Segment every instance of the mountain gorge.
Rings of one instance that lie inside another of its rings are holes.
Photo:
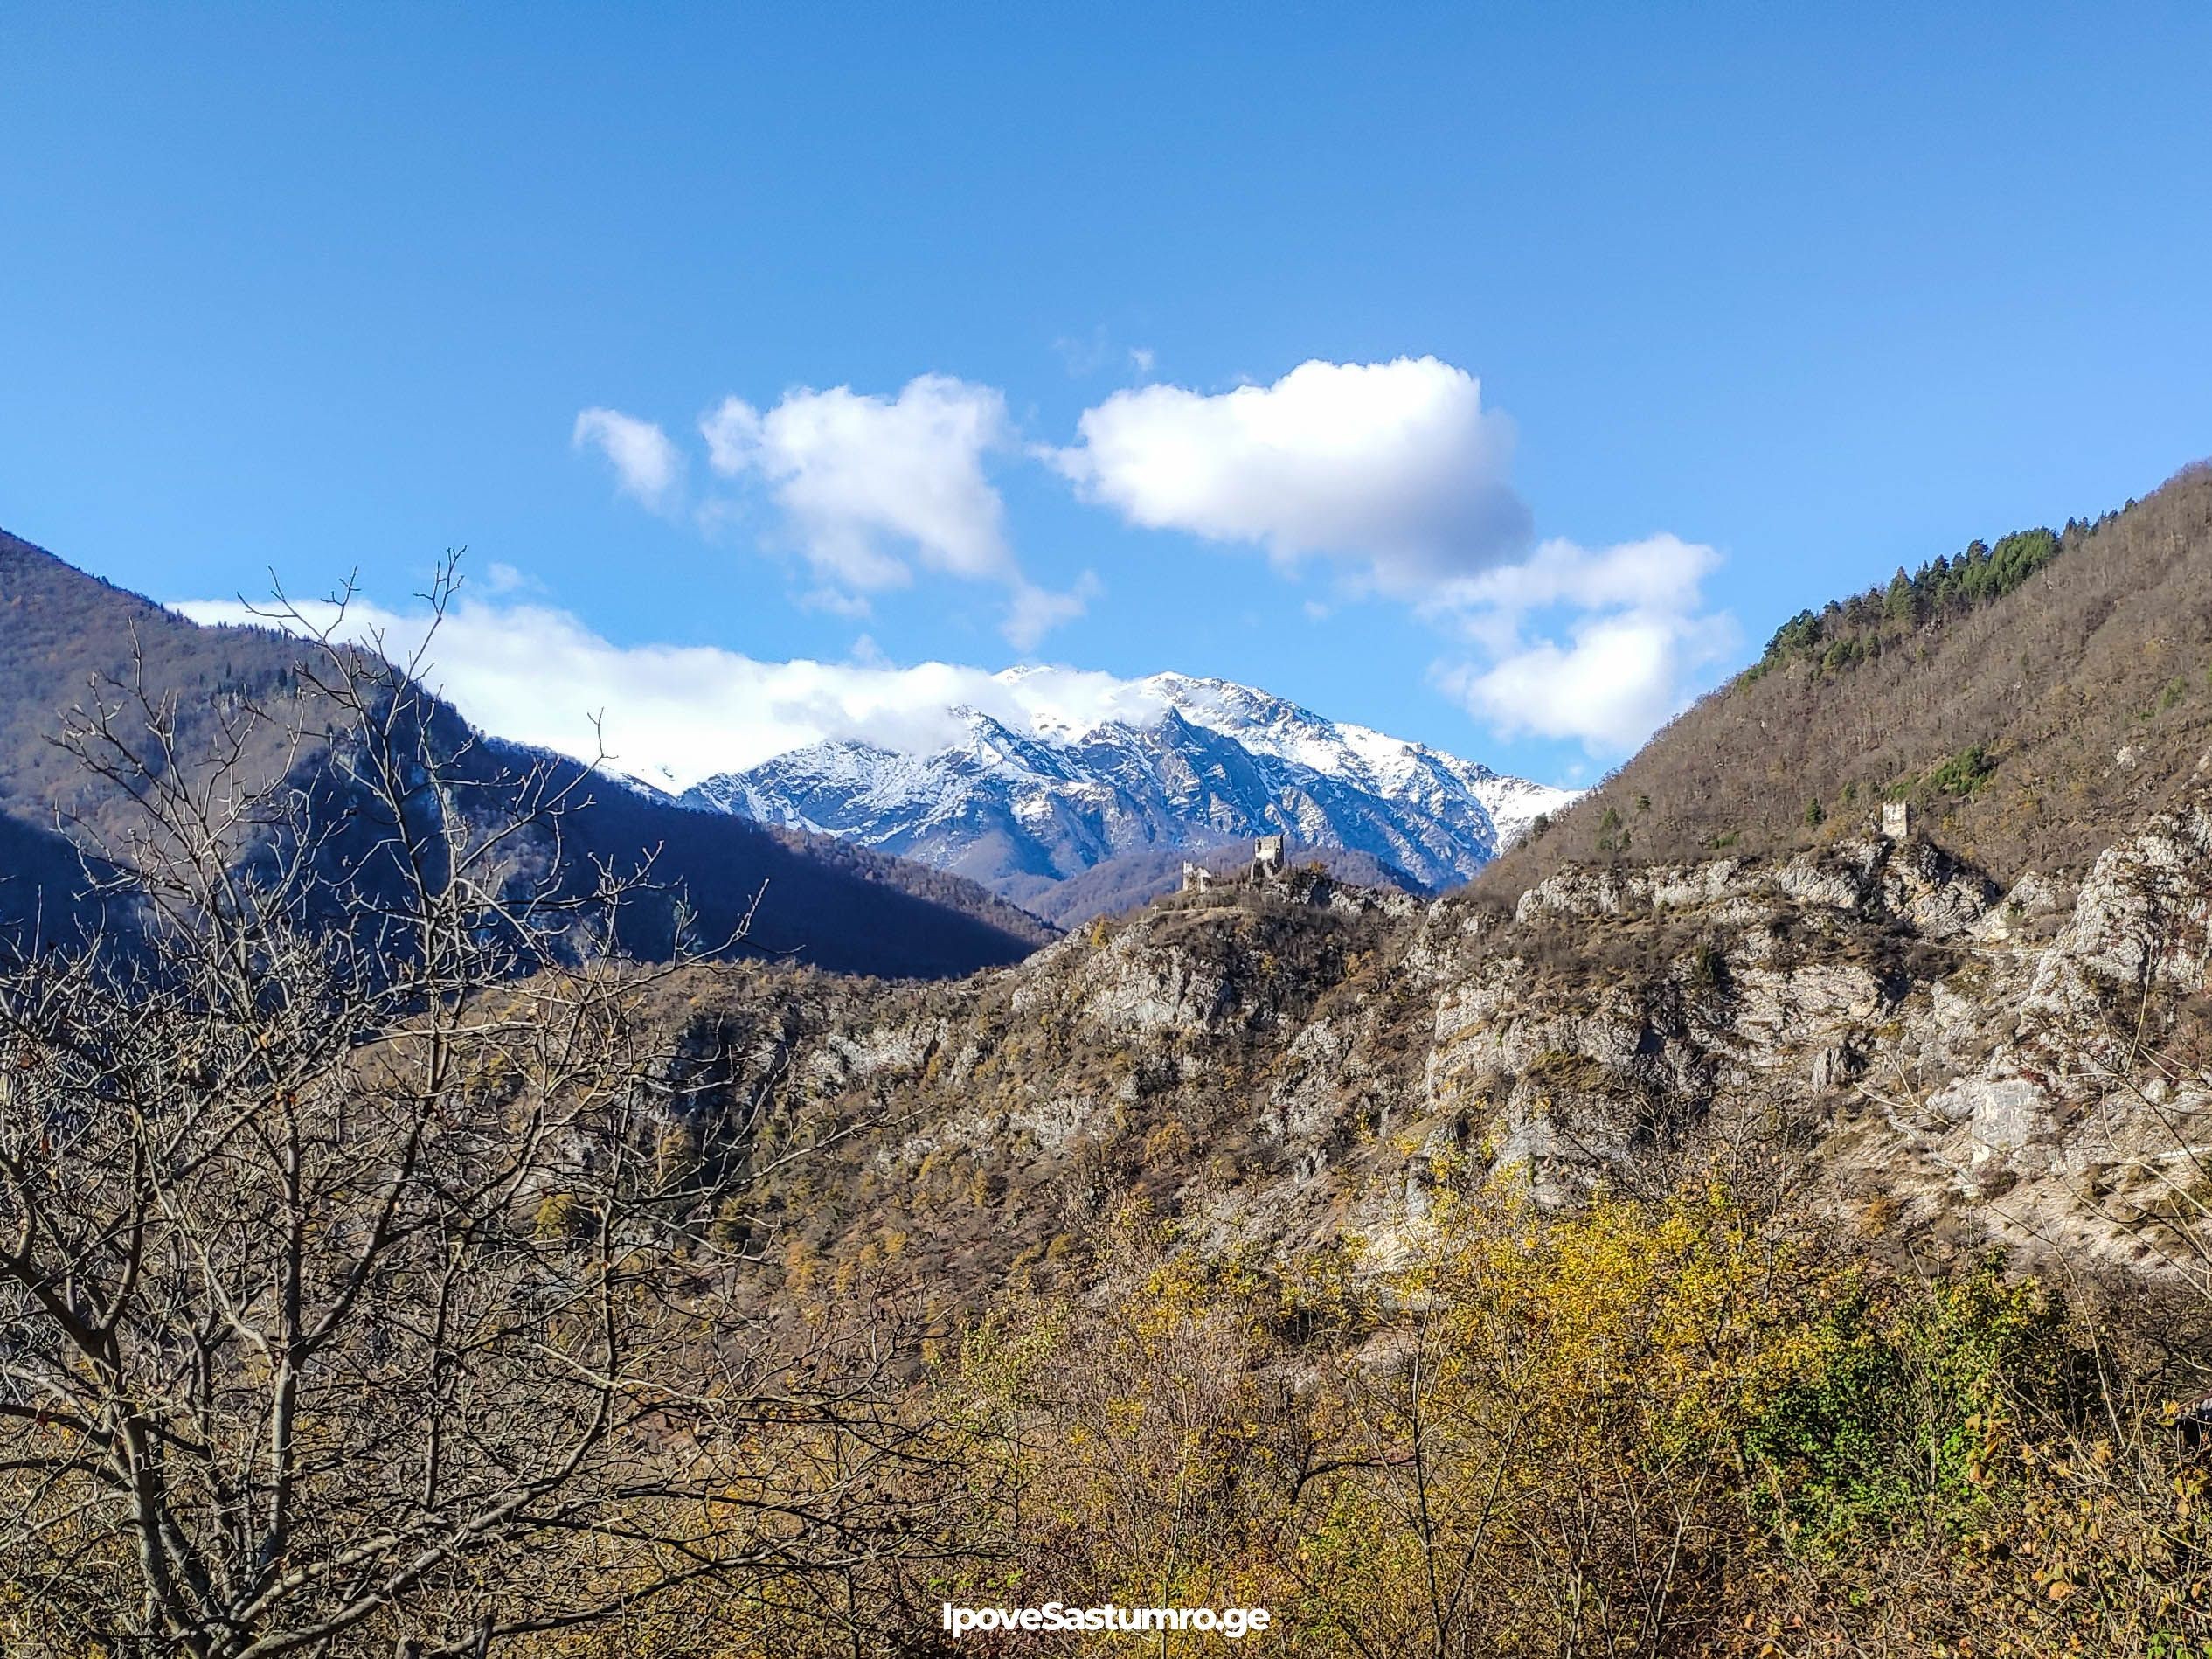
[[[2212,6],[1605,6],[0,4],[0,1659],[2212,1659]]]
[[[960,738],[930,752],[906,753],[852,739],[818,742],[738,773],[709,778],[685,794],[686,802],[859,844],[956,872],[1065,923],[1150,897],[1173,882],[1171,854],[1205,853],[1261,834],[1285,833],[1300,850],[1342,850],[1369,859],[1368,871],[1418,891],[1437,891],[1467,881],[1536,819],[1575,799],[1573,793],[1515,779],[1430,747],[1325,718],[1276,696],[1221,680],[1160,673],[1126,688],[1132,711],[1087,718],[1046,707],[1022,725],[970,708],[954,711]],[[1089,875],[1071,899],[1061,886]],[[1018,669],[999,677],[1011,684],[1025,677]]]

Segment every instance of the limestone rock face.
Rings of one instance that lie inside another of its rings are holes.
[[[1089,975],[1085,1013],[1108,1035],[1127,1038],[1155,1032],[1209,1029],[1229,1011],[1234,997],[1224,976],[1173,948],[1154,954],[1119,947],[1109,953],[1099,971]]]
[[[1976,869],[1922,838],[1844,840],[1789,861],[1564,870],[1522,894],[1509,912],[1470,894],[1423,904],[1319,882],[1293,893],[1189,894],[1059,942],[1023,963],[947,986],[890,985],[758,970],[711,969],[684,1026],[683,1073],[662,1080],[675,1111],[694,1125],[819,1118],[856,1137],[885,1192],[939,1180],[950,1158],[997,1204],[997,1231],[1091,1226],[1128,1195],[1210,1239],[1296,1242],[1353,1233],[1385,1255],[1418,1236],[1446,1195],[1505,1181],[1551,1207],[1666,1177],[1674,1159],[1739,1139],[1794,1147],[1808,1191],[1842,1211],[1878,1194],[1911,1218],[2033,1248],[2056,1238],[2139,1267],[2142,1228],[2212,1135],[2212,1010],[2197,1014],[2212,960],[2212,816],[2201,806],[2160,818],[2105,853],[2077,886],[2030,876],[2003,894]]]

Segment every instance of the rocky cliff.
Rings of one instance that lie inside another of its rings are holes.
[[[1438,1198],[1495,1179],[1527,1183],[1542,1205],[1569,1206],[1598,1184],[1661,1187],[1696,1167],[1789,1185],[1838,1225],[1943,1253],[1998,1241],[2101,1268],[2189,1272],[2201,1145],[2212,1137],[2212,1022],[2203,994],[2212,931],[2212,807],[2201,798],[2142,824],[2072,886],[2032,873],[2006,890],[1932,840],[1852,831],[1792,857],[1558,870],[1507,908],[1470,893],[1427,903],[1307,877],[1291,889],[1181,896],[1057,943],[1023,963],[944,987],[892,986],[768,969],[690,969],[661,1005],[690,1057],[669,1085],[690,1146],[710,1172],[766,1167],[794,1144],[834,1145],[801,1184],[766,1176],[757,1203],[712,1219],[807,1281],[854,1261],[897,1265],[924,1292],[956,1296],[997,1282],[1010,1267],[1078,1262],[1095,1228],[1134,1197],[1223,1249],[1358,1234],[1379,1260],[1416,1234]]]

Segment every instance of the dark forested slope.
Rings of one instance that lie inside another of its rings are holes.
[[[114,790],[95,787],[53,739],[66,712],[139,681],[150,701],[176,707],[179,756],[189,758],[211,739],[225,702],[271,697],[292,684],[303,653],[300,642],[270,629],[204,627],[77,570],[28,543],[0,531],[0,917],[17,925],[37,915],[51,937],[59,920],[74,916],[83,881],[69,842],[53,831],[59,810],[87,838],[112,840],[125,830],[132,809]],[[751,950],[790,956],[830,969],[898,976],[952,975],[1017,960],[1051,934],[1037,920],[962,879],[819,837],[770,830],[725,815],[693,811],[593,779],[544,850],[586,877],[594,859],[632,868],[648,857],[669,911],[678,893],[693,912],[701,941],[725,940],[752,911]],[[431,704],[432,741],[475,781],[481,809],[496,812],[513,777],[541,763],[572,779],[579,767],[499,743],[476,741],[448,705]],[[245,761],[264,779],[316,769],[317,753],[288,753],[281,725],[268,725]],[[668,917],[648,907],[629,917],[624,942],[648,955],[666,946]]]
[[[1908,801],[1944,843],[2007,880],[2028,869],[2080,871],[2126,827],[2172,801],[2212,747],[2212,465],[2188,468],[2148,497],[2094,521],[2019,532],[1898,574],[1885,586],[1792,618],[1777,631],[1759,661],[1683,712],[1605,783],[1485,873],[1481,890],[1506,895],[1573,861],[1675,862],[1729,851],[1765,855],[1799,849],[1864,825],[1883,800]]]

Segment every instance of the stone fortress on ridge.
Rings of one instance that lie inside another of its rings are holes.
[[[1242,878],[1223,876],[1196,862],[1186,860],[1182,864],[1181,891],[1187,892],[1204,892],[1217,885],[1240,885],[1259,887],[1280,878],[1289,870],[1287,837],[1280,833],[1256,838],[1252,863]]]

